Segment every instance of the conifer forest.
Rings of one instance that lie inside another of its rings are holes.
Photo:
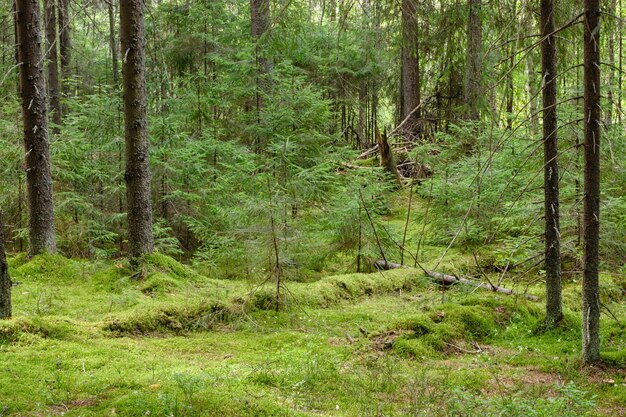
[[[155,417],[349,416],[354,417],[429,416],[626,416],[626,69],[625,44],[626,4],[615,0],[0,0],[0,416]]]

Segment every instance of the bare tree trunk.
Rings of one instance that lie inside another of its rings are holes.
[[[598,272],[599,255],[600,179],[600,66],[600,0],[584,0],[585,19],[584,24],[584,120],[585,132],[584,155],[585,164],[584,171],[584,258],[583,289],[583,363],[590,363],[600,361],[600,339],[599,335],[600,317],[599,283]]]
[[[112,75],[114,87],[119,85],[119,67],[118,52],[116,35],[115,26],[115,7],[113,3],[108,5],[109,25],[109,39],[111,55],[112,63]]]
[[[549,329],[556,326],[562,318],[560,232],[559,185],[557,125],[557,89],[556,66],[556,37],[553,33],[555,29],[554,0],[541,0],[541,33],[544,40],[541,45],[542,53],[543,109],[544,171],[544,205],[545,227],[545,257],[546,279],[546,324]]]
[[[57,30],[57,0],[45,0],[46,39],[47,79],[47,88],[49,103],[49,109],[52,114],[52,120],[55,125],[53,133],[58,134],[61,123],[62,114],[60,96],[60,74],[58,53]]]
[[[270,23],[270,0],[250,0],[251,18],[251,30],[252,36],[255,42],[256,76],[255,103],[257,120],[257,124],[261,125],[261,113],[263,106],[263,95],[267,86],[267,76],[270,71],[270,64],[263,45],[265,41],[264,37],[269,29]],[[257,134],[255,147],[258,154],[265,146],[264,139]]]
[[[399,174],[397,168],[394,157],[393,152],[389,144],[386,131],[381,135],[378,130],[376,133],[379,150],[379,160],[380,166],[384,168],[392,177],[399,187],[401,184],[401,179]]]
[[[529,116],[531,124],[531,133],[537,133],[539,124],[538,119],[537,103],[536,99],[537,93],[537,83],[535,75],[535,66],[532,51],[526,55],[526,65],[527,83],[526,87],[529,103]]]
[[[71,45],[69,13],[69,0],[58,0],[59,47],[60,56],[61,82],[61,91],[64,98],[67,98],[70,94],[69,82],[67,80],[70,74]],[[68,114],[68,107],[67,103],[63,103],[62,108],[64,114]]]
[[[420,105],[420,74],[419,51],[417,13],[417,5],[416,0],[402,0],[402,48],[401,52],[402,66],[402,86],[401,121],[410,115],[412,111]],[[414,112],[407,124],[411,133],[416,133],[421,113],[419,109]]]
[[[513,77],[517,52],[519,37],[519,31],[518,29],[517,34],[518,41],[511,43],[509,63],[509,68],[507,69],[506,84],[506,125],[508,130],[512,130],[513,120],[513,111],[515,94]],[[515,20],[518,25],[512,25],[513,29],[511,32],[514,36],[516,27],[519,27],[519,22],[517,16],[517,1],[514,0],[512,7],[512,15],[517,17]]]
[[[480,15],[482,6],[482,0],[468,0],[469,11],[467,45],[467,70],[466,79],[465,100],[467,108],[467,117],[471,120],[479,120],[480,116],[480,110],[479,106],[481,91],[482,61],[482,23]]]
[[[608,42],[609,66],[606,67],[608,72],[607,83],[607,103],[605,123],[609,127],[612,123],[613,117],[614,95],[613,93],[614,89],[613,82],[614,84],[615,53],[615,35],[620,36],[619,32],[616,33],[616,30],[609,30]],[[616,12],[616,0],[610,0],[608,15],[611,16],[615,16]],[[615,29],[615,26],[611,27]]]
[[[56,251],[53,204],[53,191],[49,150],[46,100],[40,32],[40,19],[39,2],[35,0],[16,0],[16,14],[18,34],[18,53],[20,64],[20,77],[23,119],[24,119],[24,142],[26,155],[25,162],[27,187],[29,235],[29,257],[46,251],[52,253]]]
[[[5,253],[4,232],[4,225],[2,211],[0,211],[0,319],[6,319],[12,317],[11,292],[11,280],[8,271],[8,266]]]
[[[123,84],[126,152],[125,156],[126,162],[125,177],[127,192],[127,198],[129,245],[129,251],[131,258],[136,259],[145,254],[153,251],[154,244],[152,230],[152,207],[150,187],[150,177],[147,114],[147,98],[145,68],[145,61],[144,4],[143,0],[120,0],[120,35],[122,50],[124,57],[122,68]]]

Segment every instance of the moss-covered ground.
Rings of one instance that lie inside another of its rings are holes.
[[[558,330],[543,330],[543,303],[463,286],[442,290],[417,270],[406,269],[365,274],[319,274],[323,278],[290,281],[282,291],[280,311],[275,311],[275,284],[248,278],[234,279],[229,272],[206,275],[207,268],[192,269],[162,254],[147,257],[139,274],[130,271],[126,261],[97,262],[67,259],[58,255],[42,255],[28,261],[22,254],[10,258],[10,270],[14,282],[14,319],[0,322],[0,417],[9,416],[383,416],[626,416],[626,281],[617,274],[602,273],[601,294],[606,313],[602,317],[602,366],[581,367],[580,283],[567,278],[564,290],[565,317]],[[423,243],[419,259],[428,267],[451,273],[464,273],[476,266],[474,256],[454,248],[438,263],[443,248]],[[504,284],[541,296],[544,290],[540,279],[528,277],[518,282],[512,274]],[[386,226],[397,234],[404,226],[404,212],[391,213]],[[411,224],[406,244],[415,247],[423,227]],[[498,251],[496,246],[481,248],[477,254],[480,262]],[[497,281],[497,271],[480,271]]]
[[[626,409],[626,373],[620,368],[626,361],[626,330],[614,318],[603,317],[603,348],[608,365],[584,370],[580,365],[580,318],[576,310],[577,284],[568,284],[566,318],[558,331],[542,331],[542,303],[460,287],[443,292],[413,269],[326,277],[314,283],[289,283],[284,296],[289,305],[275,313],[271,288],[246,281],[210,279],[160,254],[147,258],[141,279],[135,280],[123,262],[100,264],[47,255],[27,261],[19,256],[10,260],[14,286],[15,319],[0,323],[0,415],[133,416],[330,416],[559,415],[623,415]],[[620,322],[626,319],[619,290],[611,291],[611,276],[605,275],[605,303]]]

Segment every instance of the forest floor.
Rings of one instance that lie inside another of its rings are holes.
[[[282,292],[282,311],[275,312],[275,285],[248,279],[214,279],[203,269],[195,270],[159,253],[146,258],[142,278],[135,281],[125,262],[70,260],[58,255],[42,255],[28,261],[22,254],[10,258],[10,270],[14,283],[14,319],[0,322],[0,416],[318,416],[626,416],[626,290],[622,276],[601,273],[601,297],[607,313],[602,315],[602,348],[605,364],[589,368],[581,367],[580,283],[568,278],[564,288],[565,319],[557,330],[542,329],[544,303],[461,285],[444,291],[417,270],[397,270],[372,273],[337,275],[333,272],[311,282],[288,282]],[[466,270],[476,260],[453,249],[438,267],[446,272]],[[405,213],[399,212],[389,218],[389,227],[403,228]],[[443,248],[424,248],[432,268]],[[529,293],[541,296],[544,290],[541,280],[527,287]],[[487,247],[483,252],[489,255],[498,249]],[[522,282],[515,286],[516,291],[526,290]]]
[[[313,283],[289,283],[290,306],[283,312],[272,311],[272,286],[257,288],[247,281],[209,279],[161,254],[148,259],[144,281],[131,280],[122,264],[100,264],[47,255],[26,262],[21,256],[11,260],[14,289],[15,319],[0,323],[0,416],[107,416],[443,416],[538,415],[565,416],[626,415],[626,370],[626,328],[607,316],[602,319],[603,350],[610,365],[585,369],[580,366],[580,323],[577,305],[578,284],[569,283],[565,290],[566,316],[560,329],[548,332],[541,330],[543,304],[509,296],[459,287],[443,292],[413,269],[327,277]],[[605,302],[621,323],[626,322],[623,294],[607,283],[604,287]],[[539,295],[541,286],[530,288]]]

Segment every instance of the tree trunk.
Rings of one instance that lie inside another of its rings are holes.
[[[598,274],[599,253],[600,181],[600,74],[600,0],[584,0],[584,120],[585,131],[584,156],[585,165],[584,170],[584,249],[583,298],[583,362],[588,363],[597,362],[600,358],[600,339],[599,335],[600,315],[599,283]]]
[[[46,38],[47,42],[46,46],[47,72],[47,88],[49,103],[49,109],[52,114],[52,122],[56,125],[53,129],[53,133],[58,134],[61,121],[62,114],[60,96],[60,75],[58,54],[57,29],[57,0],[45,0],[44,4],[45,8],[46,32]]]
[[[557,129],[557,89],[556,66],[556,36],[552,34],[555,30],[554,0],[541,0],[541,33],[544,40],[541,45],[542,53],[543,107],[544,174],[544,205],[545,227],[545,258],[546,280],[546,325],[550,329],[562,320],[561,272],[560,239],[558,152]]]
[[[613,117],[614,95],[613,93],[614,89],[613,82],[614,84],[615,54],[615,36],[621,33],[614,30],[609,30],[608,42],[609,66],[606,67],[608,72],[607,83],[607,102],[605,124],[609,127],[612,123]],[[616,0],[610,0],[608,14],[610,16],[616,16]],[[615,29],[616,25],[611,27]]]
[[[386,131],[381,135],[378,130],[376,133],[379,150],[379,158],[380,166],[384,168],[392,177],[394,179],[398,186],[401,185],[401,181],[399,173],[398,173],[393,153],[389,144]]]
[[[112,63],[112,77],[114,86],[118,87],[119,83],[119,68],[118,51],[115,28],[115,7],[113,3],[108,5],[109,25],[109,39],[111,55]]]
[[[147,98],[145,68],[144,4],[143,0],[120,0],[120,35],[122,51],[124,55],[122,70],[123,81],[126,158],[125,178],[127,193],[127,198],[129,245],[129,252],[132,259],[136,259],[145,254],[153,251],[152,217],[147,116]]]
[[[264,37],[269,29],[270,21],[270,0],[250,0],[251,18],[251,32],[255,45],[256,73],[255,105],[256,111],[257,124],[261,125],[261,113],[263,106],[263,93],[266,92],[267,82],[267,75],[270,71],[270,64],[263,45],[266,41]],[[257,133],[255,149],[258,154],[265,146],[265,142]]]
[[[70,84],[66,81],[69,77],[70,73],[71,43],[70,32],[69,9],[69,0],[58,0],[58,13],[59,35],[60,69],[61,67],[61,91],[64,98],[67,98],[70,94]],[[66,102],[62,106],[62,110],[65,115],[68,111],[68,106]]]
[[[11,280],[8,271],[8,266],[5,253],[4,234],[4,226],[2,213],[0,210],[0,319],[5,319],[10,318],[12,314],[11,295]]]
[[[18,34],[18,54],[20,62],[20,77],[23,119],[24,119],[24,143],[26,155],[25,162],[27,187],[29,235],[29,257],[46,251],[52,253],[56,251],[53,204],[53,192],[49,150],[46,99],[43,72],[43,60],[40,35],[40,21],[39,2],[35,0],[16,0],[16,14]]]
[[[479,106],[481,90],[482,62],[482,23],[480,15],[482,4],[482,0],[468,0],[469,14],[467,34],[467,70],[466,79],[465,100],[467,108],[466,116],[471,120],[479,120],[480,116],[480,110]]]
[[[530,51],[526,56],[525,62],[526,66],[527,83],[526,88],[528,96],[529,106],[529,117],[531,124],[531,133],[537,133],[539,124],[538,119],[537,104],[536,100],[537,92],[537,83],[535,75],[535,66],[532,51]]]
[[[402,85],[401,121],[409,116],[414,109],[420,105],[420,78],[418,30],[417,17],[417,5],[416,0],[402,0],[402,48],[401,52],[402,68],[402,76],[401,81]],[[417,133],[419,120],[421,116],[419,108],[406,123],[408,127],[407,131],[413,134]]]

